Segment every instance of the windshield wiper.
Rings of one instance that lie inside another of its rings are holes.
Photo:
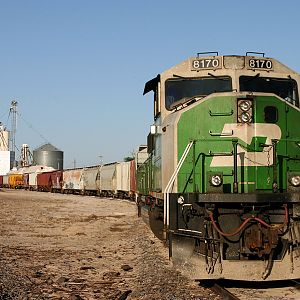
[[[187,79],[191,79],[188,77],[186,77],[175,74],[173,74],[173,77],[184,79],[186,80]]]
[[[171,104],[169,108],[171,109],[175,109],[179,106],[185,104],[189,105],[190,104],[191,104],[207,96],[208,95],[204,95],[200,94],[202,95],[198,94],[200,95],[195,95],[191,97],[184,97],[179,100],[178,100]],[[196,99],[199,98],[200,98],[200,99]]]
[[[217,76],[211,73],[208,73],[208,75],[218,80],[227,81],[231,79],[228,77],[223,77]]]
[[[257,75],[250,77],[249,75],[250,78],[244,81],[245,82],[249,82],[259,77],[260,75],[260,73],[255,74]]]

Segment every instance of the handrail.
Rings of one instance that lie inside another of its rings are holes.
[[[169,194],[176,178],[182,165],[195,141],[190,141],[187,145],[175,169],[165,189],[164,194],[164,223],[165,227],[168,227],[169,225]]]
[[[209,112],[210,116],[229,116],[233,115],[234,111],[232,110],[229,112],[212,112],[210,109]]]

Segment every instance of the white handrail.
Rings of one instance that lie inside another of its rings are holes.
[[[164,194],[164,223],[165,227],[169,228],[169,194],[173,185],[174,182],[178,174],[181,167],[189,152],[194,143],[194,141],[190,141],[187,145],[175,169],[165,189]]]

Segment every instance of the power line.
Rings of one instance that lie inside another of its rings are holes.
[[[40,138],[44,140],[46,143],[50,143],[38,130],[34,128],[32,124],[25,120],[19,112],[17,112],[18,116],[22,119],[27,126],[40,136]]]

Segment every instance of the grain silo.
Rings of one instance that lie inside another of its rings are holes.
[[[38,148],[34,150],[33,151],[33,165],[40,165],[49,167],[53,167],[55,169],[62,170],[63,168],[63,151],[60,150],[55,147],[49,143],[47,143]]]

